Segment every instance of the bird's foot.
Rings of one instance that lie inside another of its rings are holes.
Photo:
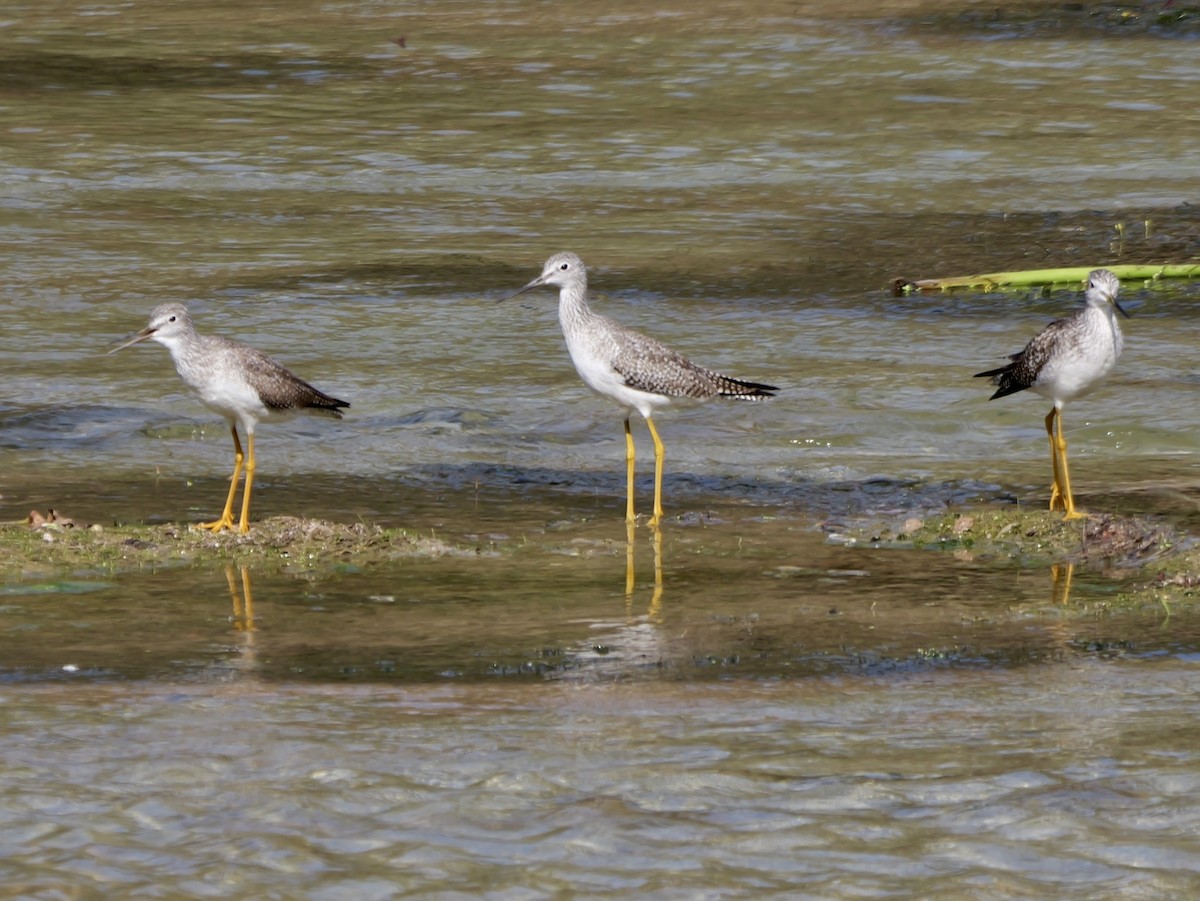
[[[232,515],[227,513],[217,520],[209,523],[199,523],[196,527],[214,532],[218,532],[227,529],[234,529],[234,523]],[[241,531],[246,532],[245,524],[244,523]]]
[[[1072,508],[1065,513],[1064,517],[1064,521],[1069,521],[1090,518],[1090,514]]]

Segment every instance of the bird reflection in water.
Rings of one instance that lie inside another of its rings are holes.
[[[637,523],[629,522],[627,526],[625,595],[625,615],[622,621],[602,620],[594,622],[590,636],[570,655],[574,665],[564,670],[563,675],[569,678],[625,677],[643,670],[660,668],[669,655],[663,628],[662,599],[663,590],[662,535],[658,528],[651,528],[654,559],[654,579],[649,602],[644,614],[634,613],[634,595],[638,588],[636,573],[636,560],[639,550],[636,540]]]
[[[258,669],[256,642],[257,622],[255,617],[253,596],[249,568],[243,564],[229,564],[224,567],[232,608],[229,619],[236,637],[229,657],[219,666],[224,679],[236,681],[256,673]]]
[[[663,573],[662,560],[662,532],[658,527],[652,527],[652,542],[654,558],[654,586],[646,615],[651,622],[662,622]],[[635,565],[636,549],[636,522],[627,522],[626,572],[626,583],[625,588],[627,617],[633,619],[633,599],[636,583]]]
[[[232,602],[231,622],[235,631],[253,633],[257,628],[254,621],[253,598],[249,571],[247,566],[241,565],[237,567],[240,571],[241,592],[239,592],[238,580],[235,576],[234,567],[232,564],[226,566],[225,573],[228,584]]]
[[[1050,568],[1052,584],[1052,604],[1065,605],[1069,602],[1074,566],[1073,562],[1054,563]]]

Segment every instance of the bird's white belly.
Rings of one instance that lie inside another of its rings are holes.
[[[197,386],[196,391],[200,399],[208,408],[229,420],[238,421],[248,430],[252,430],[253,424],[271,415],[271,411],[261,400],[256,390],[240,379],[234,379],[215,385]]]
[[[602,357],[586,352],[577,353],[575,346],[567,345],[573,362],[581,378],[591,389],[628,409],[636,409],[644,416],[650,416],[654,408],[671,403],[670,397],[650,393],[629,387],[622,376]]]
[[[1050,362],[1039,375],[1038,381],[1033,387],[1038,393],[1050,398],[1065,401],[1084,395],[1098,387],[1115,366],[1117,355],[1114,344],[1108,343],[1083,357],[1072,357]]]

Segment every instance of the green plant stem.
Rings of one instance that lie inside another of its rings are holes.
[[[935,291],[945,291],[958,288],[989,289],[1004,287],[1025,287],[1042,285],[1084,283],[1090,272],[1099,267],[1087,266],[991,273],[957,277],[911,280],[896,279],[892,285],[896,295]],[[1200,278],[1200,262],[1179,264],[1110,265],[1106,267],[1123,280],[1154,280],[1172,278]]]

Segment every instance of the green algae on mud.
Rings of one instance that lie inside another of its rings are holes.
[[[176,524],[153,525],[125,524],[110,526],[59,526],[54,522],[35,529],[24,523],[0,526],[0,578],[21,579],[52,573],[95,571],[117,572],[211,561],[239,562],[264,561],[285,570],[300,565],[307,569],[349,565],[364,567],[406,559],[479,554],[480,550],[456,547],[433,536],[420,536],[410,530],[384,528],[361,522],[347,524],[279,515],[254,524],[247,535],[230,532],[211,533],[192,526]]]
[[[502,556],[500,548],[452,544],[434,536],[362,522],[344,523],[279,515],[254,524],[246,536],[233,532],[211,533],[187,524],[85,526],[10,524],[0,526],[0,580],[15,582],[212,563],[253,563],[286,572],[321,572],[344,568],[365,569],[404,560],[433,559],[450,556]],[[879,548],[913,548],[952,553],[959,559],[978,562],[1014,560],[1030,566],[1072,564],[1123,584],[1115,596],[1124,608],[1200,596],[1200,544],[1158,517],[1099,514],[1065,522],[1061,514],[1006,506],[983,506],[930,516],[917,512],[872,516],[826,528],[830,541]]]
[[[968,511],[948,512],[928,517],[913,514],[855,525],[842,534],[858,542],[968,552],[974,557],[1008,557],[1031,562],[1068,562],[1095,564],[1103,561],[1123,567],[1136,567],[1175,550],[1182,541],[1169,524],[1153,518],[1110,515],[1091,515],[1079,520],[1065,521],[1062,514],[1009,507],[987,507]]]
[[[830,536],[832,540],[880,547],[919,548],[949,552],[964,560],[1013,559],[1029,565],[1076,566],[1124,583],[1109,600],[1089,606],[1089,613],[1101,607],[1129,609],[1173,602],[1200,603],[1200,546],[1194,536],[1181,532],[1159,517],[1095,514],[1067,522],[1061,514],[1010,507],[986,507],[927,516],[912,513],[845,524]]]

